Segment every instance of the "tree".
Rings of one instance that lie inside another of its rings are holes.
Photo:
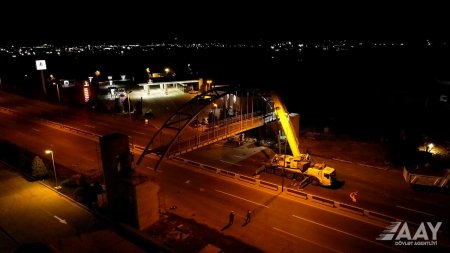
[[[33,158],[32,169],[32,177],[37,178],[44,178],[46,175],[47,177],[48,172],[47,168],[43,161],[39,156],[35,156],[34,160]]]

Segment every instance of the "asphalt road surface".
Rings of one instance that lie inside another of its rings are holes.
[[[400,249],[388,244],[382,244],[374,240],[384,228],[346,217],[320,208],[306,206],[266,193],[196,173],[175,162],[163,163],[163,168],[157,177],[162,181],[166,202],[176,203],[180,211],[189,217],[195,214],[195,219],[208,224],[220,230],[226,225],[228,212],[233,209],[241,219],[248,209],[253,210],[254,222],[244,227],[232,226],[224,231],[270,252],[291,252],[296,248],[320,252],[327,251],[363,251],[368,248],[373,252],[383,250],[394,251]],[[145,145],[156,128],[163,120],[153,122],[153,127],[140,122],[130,123],[127,118],[107,115],[80,113],[70,109],[64,109],[43,103],[16,98],[12,101],[2,95],[0,102],[0,106],[7,107],[13,111],[1,110],[2,123],[0,129],[6,139],[19,144],[38,154],[50,147],[54,150],[55,161],[80,173],[99,168],[98,161],[98,148],[95,138],[58,129],[39,122],[38,118],[43,117],[100,135],[117,131],[131,135],[135,144]],[[424,192],[414,192],[405,185],[399,171],[386,171],[353,164],[327,160],[328,164],[338,169],[338,177],[346,182],[341,188],[332,190],[324,188],[308,186],[305,191],[346,203],[350,203],[349,193],[358,189],[359,193],[357,205],[407,220],[420,221],[439,220],[448,221],[450,196]],[[218,144],[188,155],[193,159],[216,166],[248,173],[248,167],[252,171],[261,155],[240,153],[235,150],[229,150]],[[139,168],[143,171],[151,169],[154,160],[146,158]],[[269,180],[280,183],[281,179],[273,175],[262,175]],[[400,248],[406,252],[410,249]],[[138,131],[146,134],[137,134]]]
[[[6,166],[0,163],[0,252],[13,252],[20,247],[24,247],[32,243],[39,242],[48,244],[59,252],[72,252],[76,250],[80,252],[119,252],[145,252],[111,230],[108,225],[95,218],[89,211],[51,189],[38,182],[29,183],[14,171],[10,171]]]

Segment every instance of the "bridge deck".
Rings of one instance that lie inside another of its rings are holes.
[[[209,130],[195,136],[187,138],[178,137],[176,141],[172,147],[168,152],[168,157],[176,156],[202,147],[210,144],[230,137],[248,130],[262,126],[264,123],[264,118],[262,115],[251,117],[251,115],[246,115],[248,116],[241,119],[243,120],[235,120],[223,121],[217,122],[217,124]]]

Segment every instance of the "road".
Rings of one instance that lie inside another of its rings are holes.
[[[338,178],[344,182],[342,186],[337,189],[331,189],[309,185],[303,189],[304,192],[329,198],[337,201],[371,210],[378,211],[397,218],[418,223],[431,220],[449,222],[450,205],[445,204],[450,202],[450,195],[435,193],[414,191],[405,183],[400,170],[384,170],[353,163],[351,164],[315,156],[311,158],[316,161],[325,161],[329,166],[337,168]],[[223,141],[183,155],[183,157],[209,165],[225,169],[245,175],[253,175],[263,160],[272,156],[273,152],[263,147],[258,147],[254,145],[236,146]],[[281,185],[282,181],[281,177],[272,174],[262,173],[259,178]],[[296,188],[297,181],[286,179],[284,184],[289,187]],[[353,191],[358,191],[357,203],[353,202],[349,196]]]
[[[175,162],[169,162],[163,164],[158,172],[148,172],[155,175],[162,188],[160,199],[165,207],[177,206],[174,212],[186,217],[192,217],[198,221],[218,230],[222,230],[224,234],[232,235],[267,252],[295,252],[299,251],[312,252],[401,252],[405,251],[410,252],[421,249],[394,247],[393,242],[383,243],[375,240],[384,228],[384,223],[370,223],[347,216],[319,206],[303,204],[270,192],[256,190],[237,183],[208,175],[186,165]],[[234,211],[236,215],[235,223],[227,228],[229,211]],[[248,225],[244,225],[245,215],[248,209],[252,211],[252,220]],[[144,166],[149,166],[153,161],[148,158],[144,160]]]
[[[256,224],[258,219],[262,222],[255,231],[233,231],[234,227],[224,231],[238,237],[244,237],[254,245],[273,244],[287,252],[294,246],[302,248],[329,250],[348,251],[348,242],[357,249],[362,249],[384,229],[317,208],[306,207],[272,195],[233,184],[229,184],[201,174],[192,176],[186,168],[169,162],[163,164],[162,179],[167,201],[177,203],[180,212],[185,207],[187,217],[192,216],[192,212],[196,213],[196,220],[210,224],[220,230],[226,223],[229,210],[235,210],[241,218],[248,207],[254,210],[255,221],[251,225]],[[123,132],[133,136],[133,141],[139,145],[145,144],[156,128],[135,120],[131,125],[127,118],[105,115],[78,113],[72,110],[66,111],[50,105],[37,103],[32,110],[18,106],[26,103],[18,97],[12,102],[2,96],[0,100],[0,106],[7,107],[14,113],[2,111],[2,120],[0,131],[7,133],[4,137],[16,143],[20,143],[36,153],[42,152],[48,145],[54,148],[56,162],[64,165],[79,164],[72,169],[81,173],[96,164],[97,154],[95,137],[70,133],[41,124],[35,117],[44,117],[100,135],[116,131]],[[448,219],[448,197],[426,193],[413,193],[402,181],[398,171],[386,171],[355,165],[344,164],[334,161],[326,161],[338,169],[338,177],[345,180],[344,186],[335,190],[307,187],[305,191],[347,203],[350,201],[348,195],[350,191],[359,190],[358,204],[376,211],[392,213],[397,217],[405,215],[405,220],[426,221],[430,219],[430,214],[436,217]],[[262,152],[240,153],[233,150],[228,151],[220,145],[214,145],[191,155],[195,159],[227,168],[253,169]],[[144,170],[148,169],[154,161],[147,157],[139,169]],[[375,242],[370,244],[375,251],[386,248]],[[275,182],[280,182],[280,178],[272,175],[262,175]],[[142,131],[148,135],[132,134],[133,131]],[[259,240],[254,234],[265,235]],[[162,116],[160,121],[154,121],[154,124],[162,124]],[[266,251],[277,252],[272,247]],[[44,112],[40,111],[39,107],[45,107]],[[310,231],[318,232],[314,237]],[[33,117],[23,116],[32,113]],[[169,163],[173,167],[165,168]],[[33,100],[26,104],[34,104]],[[36,134],[28,134],[34,130]]]
[[[28,182],[15,172],[10,170],[4,165],[0,163],[0,252],[12,252],[20,246],[36,242],[48,243],[59,252],[72,252],[76,249],[80,252],[97,252],[93,250],[106,250],[103,252],[145,252],[111,230],[109,226],[96,218],[84,208],[76,204],[38,182],[32,183]]]

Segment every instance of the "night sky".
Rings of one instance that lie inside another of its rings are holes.
[[[413,7],[410,3],[402,5],[344,5],[321,3],[316,6],[305,6],[300,2],[296,5],[277,2],[271,5],[217,1],[208,5],[187,3],[181,5],[176,2],[162,4],[127,1],[121,4],[99,3],[68,2],[60,5],[40,3],[24,4],[17,6],[3,6],[0,27],[1,33],[0,42],[4,44],[19,43],[56,43],[129,42],[164,41],[176,39],[183,40],[226,40],[230,41],[292,39],[308,40],[323,39],[373,39],[406,40],[415,39],[448,39],[450,27],[444,6],[431,6],[418,3]]]

